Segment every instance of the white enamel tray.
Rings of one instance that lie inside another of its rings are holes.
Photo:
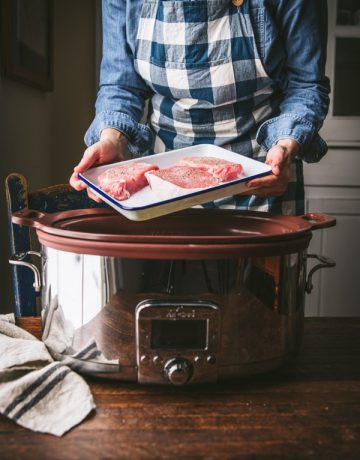
[[[96,195],[130,220],[138,221],[150,219],[198,205],[224,197],[241,193],[249,189],[243,184],[248,180],[271,173],[271,166],[211,144],[202,144],[131,160],[124,162],[101,166],[90,169],[79,176],[92,190]],[[183,156],[193,156],[216,157],[229,161],[239,163],[243,166],[243,174],[241,178],[177,197],[164,200],[155,195],[148,186],[133,195],[128,200],[118,201],[99,188],[98,178],[100,174],[110,167],[131,162],[146,162],[154,164],[161,168],[166,168],[174,165]]]

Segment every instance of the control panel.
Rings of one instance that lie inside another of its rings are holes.
[[[202,301],[160,300],[152,299],[140,302],[136,308],[136,341],[137,353],[138,381],[142,383],[151,383],[183,385],[189,382],[194,383],[217,381],[218,361],[218,352],[221,322],[221,311],[219,306],[212,302]]]

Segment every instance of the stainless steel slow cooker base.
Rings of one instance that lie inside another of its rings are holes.
[[[266,371],[284,363],[296,352],[301,341],[305,288],[305,252],[281,256],[238,258],[219,260],[163,260],[127,259],[75,254],[43,247],[43,301],[44,339],[57,359],[63,359],[82,372],[107,377],[151,383],[169,383],[169,377],[165,364],[175,359],[175,375],[180,374],[189,383],[213,381]],[[147,323],[140,317],[139,306],[147,304]],[[160,334],[159,343],[153,343],[151,334]],[[217,307],[217,315],[211,318],[210,306]],[[166,328],[174,326],[170,332],[161,330],[161,320]],[[138,329],[138,337],[148,338],[145,347],[137,337]],[[181,366],[191,365],[188,375]],[[171,333],[184,338],[167,337]],[[197,328],[203,321],[204,329]],[[159,329],[154,331],[154,323]],[[145,325],[150,325],[147,331]]]

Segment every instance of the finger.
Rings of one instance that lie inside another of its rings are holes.
[[[272,188],[257,188],[259,189],[254,189],[252,195],[254,195],[260,197],[279,196],[284,195],[282,194],[286,191],[284,189]]]
[[[263,184],[262,183],[262,187],[258,186],[253,188],[249,188],[247,192],[245,193],[249,194],[253,194],[259,196],[278,196],[283,194],[286,190],[287,186],[287,182],[285,182],[281,180],[277,180],[271,183]]]
[[[281,186],[276,186],[274,187],[265,187],[248,189],[247,191],[242,193],[242,194],[247,195],[254,195],[259,197],[278,196],[282,196],[286,189],[286,186],[285,188]]]
[[[270,175],[260,178],[253,179],[245,183],[246,186],[250,188],[253,187],[270,187],[274,185],[278,180],[278,176],[273,175]]]
[[[74,171],[78,173],[79,172],[83,172],[87,170],[88,169],[99,160],[100,154],[99,149],[95,146],[90,146],[84,153],[83,157],[77,166],[75,166]]]
[[[281,174],[281,170],[286,159],[285,150],[280,146],[276,145],[270,149],[266,160],[266,164],[268,164],[271,166],[273,174],[277,176]]]
[[[279,176],[281,172],[281,165],[278,163],[273,163],[272,165],[271,163],[272,172],[275,176]]]
[[[80,191],[86,188],[86,184],[80,179],[79,178],[77,173],[75,171],[71,176],[69,182],[70,184],[75,190]]]
[[[89,198],[97,202],[97,203],[101,203],[102,201],[101,199],[88,188],[87,191],[87,195],[88,193]]]

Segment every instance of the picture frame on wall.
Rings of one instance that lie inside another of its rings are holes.
[[[52,0],[1,0],[1,72],[4,77],[21,82],[44,91],[53,91],[53,54],[52,31]]]

